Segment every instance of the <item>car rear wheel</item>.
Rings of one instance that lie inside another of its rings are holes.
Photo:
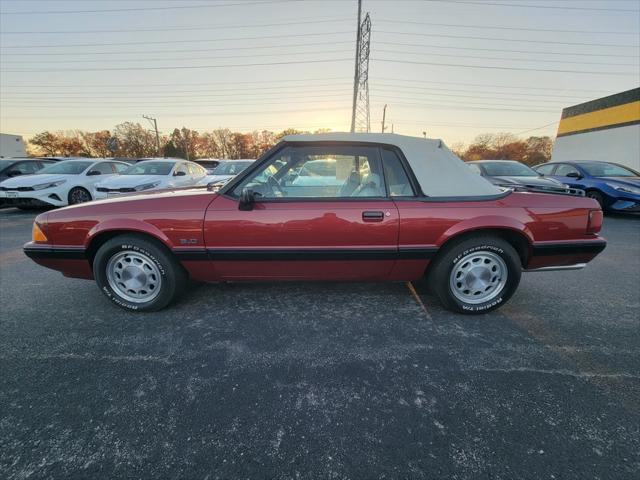
[[[87,202],[92,200],[91,194],[85,189],[81,187],[75,187],[70,190],[68,197],[68,201],[69,205],[73,205]]]
[[[585,197],[591,198],[597,201],[601,208],[603,208],[603,196],[598,191],[592,190],[590,190],[585,193]]]
[[[187,283],[187,275],[183,268],[166,248],[140,236],[134,235],[122,235],[109,240],[102,245],[97,252],[93,264],[94,277],[101,291],[115,304],[125,309],[135,311],[156,311],[165,307],[181,294]]]
[[[429,271],[428,281],[432,290],[446,308],[453,311],[468,314],[485,313],[499,307],[509,299],[518,287],[521,275],[521,263],[518,254],[508,242],[496,237],[485,236],[476,238],[470,238],[450,244],[435,260]]]

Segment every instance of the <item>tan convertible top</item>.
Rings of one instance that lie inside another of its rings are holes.
[[[287,142],[355,142],[379,144],[384,144],[398,147],[402,151],[408,162],[425,195],[432,197],[469,196],[487,196],[502,193],[500,189],[467,167],[464,162],[448,149],[441,140],[420,138],[394,134],[370,133],[324,133],[316,134],[288,135],[282,139]]]

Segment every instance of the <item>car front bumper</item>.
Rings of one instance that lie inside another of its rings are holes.
[[[608,207],[609,210],[617,212],[636,213],[640,212],[640,199],[636,200],[626,199],[618,199]]]
[[[63,206],[67,205],[67,200],[66,195],[61,194],[60,192],[45,189],[40,191],[0,191],[0,202],[5,206],[28,206],[32,207],[59,206]]]

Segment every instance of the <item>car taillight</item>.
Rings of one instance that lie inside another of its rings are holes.
[[[33,242],[40,243],[47,243],[48,239],[40,227],[35,221],[33,224],[32,234],[32,238]]]
[[[600,232],[602,226],[603,218],[603,214],[602,210],[590,210],[589,212],[586,232],[590,234],[595,234]]]

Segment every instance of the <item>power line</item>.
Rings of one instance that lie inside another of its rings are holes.
[[[195,43],[212,42],[227,41],[260,40],[278,38],[304,37],[311,36],[322,36],[344,34],[349,34],[353,31],[347,31],[307,33],[272,35],[265,36],[243,37],[222,38],[212,39],[184,40],[147,41],[141,42],[126,42],[104,43],[67,44],[24,45],[6,45],[0,46],[0,48],[24,49],[27,48],[53,48],[76,47],[103,46],[149,45],[164,44],[187,43]]]
[[[532,71],[539,72],[562,73],[590,74],[595,75],[629,76],[637,76],[637,73],[613,72],[588,71],[574,70],[548,69],[517,67],[494,66],[455,64],[448,63],[426,62],[403,60],[377,58],[373,58],[374,61],[393,63],[437,66],[454,67],[476,69],[490,69],[516,71]]]
[[[559,123],[559,120],[547,124],[539,127],[537,127],[515,133],[514,135],[519,135],[530,132],[539,130],[545,128],[555,125]]]
[[[237,55],[239,54],[217,56],[213,58],[209,56],[203,57],[187,57],[183,55],[178,57],[145,58],[123,59],[118,59],[118,62],[125,62],[129,63],[134,62],[162,61],[181,60],[185,61],[202,60],[207,60],[214,61],[218,59],[239,58],[270,57],[281,57],[284,55],[298,55],[347,53],[351,53],[353,50],[344,49],[339,50],[310,50],[303,52],[294,52],[265,54],[265,53],[246,55]],[[91,63],[104,63],[104,59],[84,60],[38,60],[37,64],[48,63],[53,63],[57,64],[66,63],[78,63],[82,64]],[[36,63],[32,60],[5,61],[2,64],[31,64]]]
[[[146,50],[142,51],[138,50],[113,51],[109,52],[58,52],[36,53],[32,52],[18,53],[6,53],[0,52],[0,56],[50,56],[89,55],[93,56],[98,55],[113,55],[136,54],[146,55],[152,53],[183,53],[225,51],[264,49],[276,48],[317,46],[319,45],[326,46],[328,42],[322,42],[301,43],[291,44],[262,45],[248,46],[224,47],[219,48],[168,50]],[[330,42],[334,45],[347,44],[352,44],[352,41],[341,41],[337,42]]]
[[[23,73],[36,72],[46,72],[93,71],[120,71],[143,70],[173,70],[196,69],[221,68],[238,67],[268,66],[283,65],[304,64],[327,63],[345,61],[349,61],[352,59],[343,58],[341,59],[311,60],[274,62],[258,63],[235,64],[215,65],[179,66],[147,67],[124,67],[108,68],[86,68],[36,69],[7,69],[3,72]]]
[[[463,4],[481,6],[501,6],[517,8],[544,9],[578,10],[583,11],[595,11],[628,12],[637,12],[640,10],[634,9],[612,8],[588,7],[577,7],[561,5],[544,5],[515,3],[491,2],[484,1],[479,2],[460,0],[428,0],[426,1],[445,3]]]
[[[598,62],[578,61],[539,59],[469,55],[461,55],[446,53],[436,53],[412,52],[396,50],[376,49],[376,52],[403,55],[419,55],[425,57],[433,56],[463,58],[487,60],[500,60],[511,61],[552,63],[586,65],[627,66],[637,68],[638,64],[624,63]],[[128,59],[118,59],[118,62],[130,63],[135,62],[165,61],[180,60],[186,61],[205,60],[212,60],[233,58],[280,57],[284,55],[301,55],[324,54],[351,53],[351,50],[344,49],[338,50],[328,50],[308,50],[304,52],[293,52],[264,54],[266,53],[243,55],[225,55],[213,57],[188,57],[183,55],[178,57],[159,57]],[[37,60],[38,64],[49,63],[62,64],[73,63],[80,64],[105,63],[103,59],[79,60],[68,60]],[[31,64],[35,62],[31,60],[4,60],[2,64]]]
[[[101,91],[94,94],[91,92],[58,92],[52,97],[50,92],[0,92],[3,97],[14,96],[14,95],[32,97],[40,95],[50,98],[57,98],[66,100],[73,99],[124,99],[131,98],[135,99],[154,98],[160,99],[179,98],[227,97],[234,94],[245,95],[280,95],[290,93],[296,94],[309,93],[320,93],[335,92],[337,87],[343,86],[345,91],[349,88],[347,83],[340,84],[320,84],[315,87],[322,87],[327,86],[333,88],[327,89],[318,89],[318,88],[298,90],[290,90],[289,88],[275,87],[246,87],[242,89],[216,89],[212,94],[210,89],[202,90],[170,90],[167,92],[144,92],[140,93],[112,91]],[[190,95],[176,95],[176,93],[190,93]],[[36,98],[33,101],[41,101]],[[274,91],[264,91],[266,90],[276,90]],[[301,85],[295,87],[304,87]]]
[[[416,83],[421,85],[428,84],[433,84],[456,85],[493,88],[501,88],[535,90],[544,90],[557,91],[557,88],[550,88],[531,86],[527,85],[517,86],[501,84],[482,84],[463,82],[453,82],[449,81],[445,82],[439,82],[427,80],[420,80],[406,79],[394,77],[376,77],[379,79],[391,81],[397,81],[411,83]],[[594,93],[600,93],[607,92],[607,90],[589,90],[572,88],[572,91],[578,91]]]
[[[295,113],[314,113],[320,111],[348,111],[348,106],[343,107],[335,107],[308,109],[280,110],[268,110],[244,112],[228,112],[224,111],[218,112],[196,113],[184,114],[172,114],[172,116],[179,117],[192,117],[205,116],[209,117],[212,115],[230,116],[245,115],[268,114]],[[32,116],[10,116],[0,115],[1,118],[10,119],[56,119],[69,118],[78,119],[77,115]],[[83,119],[96,118],[121,118],[121,115],[116,114],[112,115],[103,115],[82,116]]]
[[[222,4],[188,5],[173,6],[139,7],[104,9],[80,10],[37,10],[29,11],[3,12],[3,15],[40,15],[63,14],[101,13],[120,12],[149,11],[180,10],[187,9],[228,7],[254,5],[262,5],[291,2],[296,0],[266,0],[262,1],[258,1]]]
[[[326,23],[347,22],[348,18],[340,17],[318,18],[312,19],[306,18],[276,23],[262,23],[235,25],[222,24],[212,25],[199,25],[165,26],[110,29],[66,30],[10,31],[0,31],[0,35],[59,34],[90,34],[111,33],[144,32],[189,31],[254,28]],[[538,32],[592,34],[625,35],[639,35],[640,32],[601,30],[578,30],[518,27],[491,25],[444,23],[434,22],[428,22],[394,19],[379,19],[379,23],[404,24],[428,26],[467,28],[490,30],[527,31]]]
[[[639,64],[623,63],[595,62],[572,61],[562,60],[533,59],[510,57],[479,56],[473,55],[441,54],[430,52],[426,54],[423,52],[410,52],[394,50],[376,49],[376,52],[398,54],[420,55],[428,57],[431,56],[447,57],[464,58],[488,60],[499,60],[514,61],[531,62],[554,63],[567,64],[590,65],[624,66],[637,67]]]
[[[0,56],[67,56],[71,55],[75,56],[117,55],[130,55],[135,54],[146,55],[154,53],[166,54],[171,53],[178,53],[183,54],[198,52],[203,52],[248,50],[298,47],[319,46],[327,46],[327,41],[322,42],[315,42],[295,44],[258,45],[250,46],[241,46],[180,50],[124,50],[105,52],[51,52],[43,53],[37,52],[10,53],[0,52]],[[519,50],[499,48],[460,47],[428,44],[376,41],[376,45],[410,47],[425,49],[435,48],[448,50],[467,51],[487,51],[491,52],[548,55],[592,57],[625,58],[638,59],[636,55],[586,53],[582,52],[559,52],[535,50]],[[338,42],[331,42],[333,46],[351,44],[353,41],[340,41]]]
[[[516,27],[489,25],[458,24],[414,21],[409,20],[387,19],[380,19],[378,23],[410,24],[428,26],[435,26],[469,28],[496,30],[528,31],[539,32],[565,33],[596,34],[627,35],[639,35],[640,32],[616,31],[588,30],[549,29],[543,28]]]
[[[518,50],[499,48],[483,48],[473,47],[475,48],[436,45],[430,44],[424,44],[406,43],[392,42],[378,41],[376,45],[384,45],[423,48],[438,48],[456,50],[485,51],[508,53],[524,53],[550,55],[565,55],[574,56],[605,57],[628,58],[638,59],[636,55],[586,53],[582,52],[558,52],[535,50]]]
[[[0,35],[45,34],[82,34],[144,32],[188,31],[231,29],[252,28],[311,24],[345,22],[347,20],[342,17],[330,17],[332,18],[310,20],[302,19],[276,23],[263,23],[235,25],[222,24],[214,25],[167,26],[162,26],[147,28],[143,28],[139,27],[126,29],[102,29],[80,30],[16,31],[0,31]]]
[[[274,88],[272,87],[263,87],[264,84],[276,83],[280,85],[284,83],[303,82],[305,87],[307,82],[323,81],[330,80],[339,80],[350,81],[348,77],[339,76],[333,77],[324,77],[320,77],[289,79],[267,80],[262,80],[258,82],[254,81],[212,82],[184,83],[146,83],[122,84],[114,85],[113,83],[101,84],[87,84],[85,83],[73,85],[47,84],[49,85],[35,84],[5,85],[3,87],[22,87],[26,86],[40,88],[48,87],[55,88],[62,88],[67,87],[71,88],[86,87],[96,88],[113,87],[121,87],[125,88],[132,87],[161,87],[184,86],[219,86],[236,85],[240,84],[245,85],[257,85],[261,88]]]
[[[376,33],[399,35],[422,36],[444,38],[460,38],[476,40],[502,41],[542,44],[591,46],[625,48],[639,48],[639,45],[617,44],[605,44],[581,42],[572,42],[552,41],[538,40],[520,39],[491,37],[484,37],[435,33],[413,32],[404,32],[380,30],[375,30]]]
[[[59,109],[59,105],[71,106],[78,105],[89,105],[93,104],[104,105],[106,99],[109,106],[114,105],[160,105],[165,104],[170,105],[174,104],[179,106],[184,105],[190,105],[194,106],[203,105],[222,105],[218,99],[204,100],[207,97],[216,95],[201,95],[203,96],[155,97],[140,99],[131,96],[131,100],[115,100],[114,98],[104,97],[89,98],[87,101],[77,97],[58,98],[52,99],[45,98],[37,100],[31,98],[23,99],[25,98],[6,100],[1,101],[3,105],[27,105],[38,106],[55,104]],[[304,95],[269,97],[260,96],[257,100],[251,100],[251,103],[246,103],[246,105],[255,105],[262,100],[276,100],[282,103],[282,100],[295,99],[311,100],[320,99],[342,98],[349,95],[348,91],[345,87],[345,91],[341,93],[332,93],[324,95]],[[229,97],[229,95],[218,95],[224,97]],[[213,103],[205,103],[208,101]]]

